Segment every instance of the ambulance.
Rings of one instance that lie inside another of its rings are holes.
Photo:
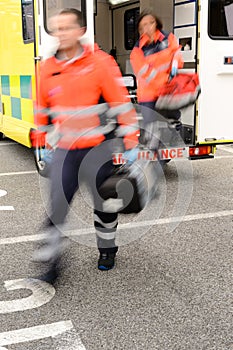
[[[169,148],[160,152],[166,160],[185,157],[191,159],[213,157],[218,144],[233,143],[233,115],[232,100],[233,78],[233,0],[78,0],[0,0],[0,21],[1,25],[0,38],[0,139],[7,137],[27,147],[31,147],[30,132],[37,127],[34,121],[34,110],[37,94],[40,63],[56,51],[57,44],[51,34],[50,27],[50,18],[62,8],[73,7],[81,10],[86,27],[86,31],[83,40],[92,44],[96,41],[104,51],[114,53],[125,79],[127,87],[136,94],[136,82],[129,59],[131,51],[138,37],[137,30],[137,21],[140,11],[146,8],[150,8],[161,18],[165,32],[173,31],[181,46],[181,51],[184,61],[183,72],[198,72],[201,86],[201,94],[196,104],[182,110],[182,127],[180,132],[183,142],[182,147]],[[46,163],[43,158],[43,149],[38,149],[35,153],[36,166],[41,175],[46,174]]]

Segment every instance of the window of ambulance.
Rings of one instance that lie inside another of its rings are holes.
[[[233,0],[209,0],[209,10],[208,29],[208,33],[211,38],[214,39],[220,40],[233,39]]]
[[[139,37],[137,27],[137,22],[139,17],[140,9],[139,7],[131,9],[125,11],[124,18],[124,25],[125,41],[125,45],[124,45],[126,50],[132,50],[135,44]]]
[[[51,34],[52,28],[52,23],[51,18],[61,11],[64,8],[74,8],[82,12],[83,18],[83,22],[85,26],[86,20],[86,0],[44,0],[44,6],[45,14],[44,19],[45,21],[44,26],[47,32]]]
[[[29,43],[33,42],[34,38],[34,18],[33,5],[33,1],[31,0],[21,0],[22,20],[22,27],[23,39],[24,43]]]

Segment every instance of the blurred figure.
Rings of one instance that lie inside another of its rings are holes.
[[[89,47],[81,44],[80,40],[85,31],[82,25],[82,15],[77,9],[63,9],[53,22],[54,34],[59,40],[59,48],[54,56],[42,62],[41,67],[40,84],[38,100],[37,123],[39,127],[33,138],[35,144],[44,145],[47,131],[53,128],[57,133],[57,143],[51,164],[50,175],[50,192],[51,210],[46,227],[47,237],[42,247],[35,251],[33,260],[49,264],[48,270],[41,278],[49,282],[54,282],[59,274],[59,263],[63,248],[61,231],[73,197],[79,186],[80,180],[85,179],[90,187],[94,203],[94,222],[99,252],[98,269],[103,270],[108,270],[114,267],[114,260],[118,248],[115,243],[115,238],[117,226],[117,213],[108,213],[103,211],[101,199],[98,193],[98,187],[112,174],[113,168],[112,160],[113,145],[115,141],[115,131],[117,127],[121,130],[121,139],[119,145],[123,151],[132,149],[138,142],[138,134],[135,110],[127,97],[128,91],[119,82],[120,72],[112,70],[111,57],[96,50],[92,51]],[[106,104],[97,104],[102,96]]]
[[[161,86],[167,83],[169,79],[175,76],[178,72],[178,68],[182,68],[183,64],[182,58],[180,52],[180,48],[175,37],[172,33],[167,33],[162,30],[163,25],[160,19],[150,10],[144,10],[140,15],[138,21],[138,30],[140,37],[136,43],[130,55],[130,59],[133,70],[137,78],[137,95],[138,101],[141,106],[141,110],[143,117],[143,129],[147,129],[148,124],[153,123],[159,117],[156,113],[156,103]],[[164,111],[159,111],[165,118],[178,120],[180,117],[180,111]]]

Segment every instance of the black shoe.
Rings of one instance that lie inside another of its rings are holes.
[[[115,257],[116,255],[117,249],[115,249],[116,251],[114,252],[110,251],[113,250],[110,248],[108,252],[108,249],[101,251],[100,254],[98,262],[98,269],[104,271],[105,271],[109,270],[113,268],[115,264]]]
[[[60,274],[60,270],[59,265],[58,263],[55,263],[51,264],[47,271],[42,275],[37,278],[48,283],[53,284],[55,283]]]

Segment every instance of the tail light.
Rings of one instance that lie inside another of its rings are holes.
[[[212,153],[212,146],[198,146],[194,147],[190,147],[189,150],[189,156],[192,157],[198,157],[208,155],[211,153]]]

